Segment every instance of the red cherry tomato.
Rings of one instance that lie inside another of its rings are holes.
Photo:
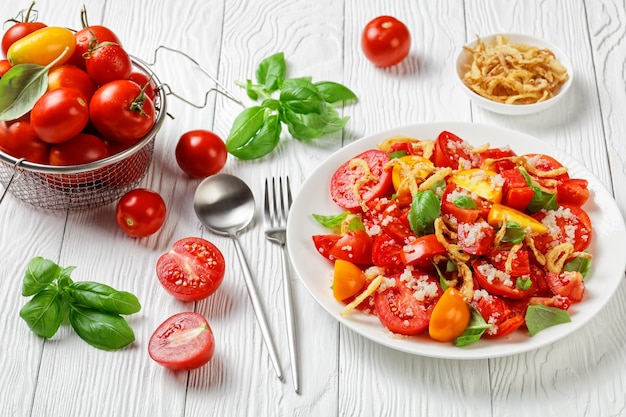
[[[214,293],[222,282],[225,272],[225,260],[219,249],[210,242],[204,239],[191,237],[182,239],[174,243],[172,249],[160,257],[157,262],[156,269],[159,281],[168,293],[183,301],[195,301],[203,299]]]
[[[361,201],[365,204],[374,199],[385,195],[390,188],[392,183],[392,179],[391,170],[384,169],[390,159],[387,153],[376,149],[366,151],[356,156],[343,164],[336,170],[331,179],[330,190],[333,201],[341,207],[347,210],[360,211],[361,207]],[[362,176],[362,169],[357,165],[351,165],[352,160],[363,161],[367,164],[369,171],[376,179],[367,181],[359,186],[359,192],[360,198],[356,197],[354,188],[356,179]]]
[[[177,163],[182,170],[190,176],[196,178],[204,178],[217,173],[224,167],[227,159],[227,149],[224,142],[220,137],[209,131],[205,130],[194,130],[185,133],[181,136],[176,147],[175,154]]]
[[[89,120],[89,111],[87,101],[80,91],[73,88],[59,88],[47,92],[40,98],[37,101],[33,107],[30,118],[31,124],[40,139],[51,144],[61,143],[65,141],[69,140],[79,134],[85,127]]]
[[[96,161],[104,158],[108,156],[108,149],[103,140],[96,136],[91,134],[82,133],[68,141],[58,144],[53,145],[50,149],[50,164],[59,166],[70,165],[78,165]]]
[[[24,158],[30,162],[44,164],[49,164],[49,144],[41,141],[28,121],[19,119],[13,122],[8,122],[0,121],[0,150],[16,158]]]
[[[500,270],[488,261],[480,257],[472,262],[474,276],[480,287],[485,289],[491,294],[506,297],[513,300],[520,300],[533,294],[538,286],[532,284],[532,277],[531,284],[528,288],[522,289],[517,286],[516,278]]]
[[[536,213],[532,217],[548,226],[548,232],[543,234],[533,236],[536,248],[544,253],[556,245],[563,243],[571,243],[574,247],[574,251],[584,251],[589,245],[591,241],[592,235],[591,221],[587,213],[579,206],[562,205],[556,210],[542,210]]]
[[[120,46],[116,44],[111,44],[106,43],[99,44],[92,50],[88,52],[85,60],[86,70],[90,77],[99,85],[103,85],[111,81],[128,79],[132,72],[132,62],[127,52]]]
[[[78,66],[84,70],[86,67],[85,58],[92,47],[100,43],[109,42],[122,46],[120,40],[114,32],[107,27],[99,25],[89,26],[84,21],[83,23],[85,27],[75,33],[75,40],[76,46],[73,54],[69,62],[74,65]]]
[[[123,196],[119,201],[116,208],[116,220],[119,227],[128,235],[132,237],[145,237],[153,234],[161,228],[165,220],[166,214],[166,206],[162,197],[156,192],[146,189],[139,188],[130,191]]]
[[[8,29],[7,29],[2,38],[1,47],[3,55],[6,57],[9,48],[14,42],[39,29],[46,27],[45,23],[33,21],[31,21],[36,19],[37,11],[33,9],[36,2],[33,2],[27,10],[22,10],[18,15],[19,21],[17,18],[8,20],[16,23]]]
[[[366,232],[362,230],[355,230],[347,233],[340,237],[335,244],[330,250],[330,256],[336,259],[343,259],[359,265],[367,264],[371,264],[372,260],[372,240]]]
[[[571,302],[579,302],[583,299],[585,288],[583,278],[581,273],[577,271],[566,271],[559,273],[547,272],[545,278],[552,292],[556,295],[568,298]]]
[[[151,336],[148,346],[149,357],[161,365],[172,370],[188,370],[195,369],[209,362],[214,353],[215,345],[213,332],[204,316],[194,312],[184,312],[173,315],[162,323]]]
[[[94,94],[90,102],[89,113],[92,123],[97,130],[107,139],[130,144],[135,143],[150,131],[154,125],[156,114],[152,100],[144,94],[138,84],[129,80],[116,80],[101,86]]]
[[[0,60],[0,78],[6,74],[12,67],[8,60],[4,59],[2,60]]]
[[[361,45],[365,56],[375,65],[381,67],[389,67],[397,64],[406,58],[409,54],[411,43],[411,36],[409,31],[405,24],[393,17],[389,16],[381,16],[374,19],[367,24],[362,34]]]
[[[145,88],[145,93],[148,97],[154,101],[156,97],[157,86],[154,80],[144,73],[134,71],[136,72],[132,72],[128,78],[129,79],[137,83],[140,87]]]
[[[463,170],[472,167],[477,168],[480,162],[478,157],[473,157],[469,150],[469,144],[465,141],[452,133],[447,131],[443,131],[438,136],[435,142],[433,161],[436,166],[441,167],[449,167],[456,170],[460,168],[460,163],[463,164]]]
[[[372,263],[377,266],[390,268],[402,265],[401,255],[403,246],[390,236],[384,233],[374,237],[372,249]]]
[[[501,298],[494,295],[487,295],[472,301],[472,305],[478,310],[486,322],[492,325],[483,335],[487,338],[499,338],[504,337],[512,333],[520,327],[524,322],[524,317],[518,312],[513,310],[510,305]]]
[[[401,255],[402,262],[406,265],[417,265],[423,267],[428,267],[432,262],[433,257],[446,254],[447,253],[446,249],[438,240],[435,234],[429,234],[417,238],[404,246]]]
[[[75,88],[81,92],[88,102],[90,101],[97,87],[94,82],[85,71],[73,65],[63,65],[50,69],[48,76],[48,91],[63,87],[70,88]]]

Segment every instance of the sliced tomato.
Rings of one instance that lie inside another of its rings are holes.
[[[329,251],[329,255],[335,259],[343,259],[359,265],[367,264],[371,264],[372,260],[372,240],[368,234],[362,230],[353,230],[341,236]]]
[[[461,335],[466,328],[469,322],[471,313],[465,298],[462,293],[453,287],[449,287],[444,292],[434,307],[429,324],[429,334],[432,339],[442,342],[449,342]]]
[[[557,202],[561,205],[567,205],[582,206],[588,199],[590,195],[590,192],[588,188],[588,181],[584,179],[568,179],[560,182],[557,186]]]
[[[339,167],[332,176],[330,184],[330,191],[333,201],[341,207],[347,210],[356,211],[361,211],[361,204],[366,204],[370,201],[376,198],[384,195],[390,190],[392,182],[391,171],[384,168],[390,159],[387,153],[376,149],[372,149],[364,152],[356,156]],[[363,164],[367,166],[365,170]]]
[[[330,250],[336,243],[340,239],[341,235],[339,234],[327,234],[323,235],[313,235],[312,238],[317,251],[323,256],[329,260],[334,262],[335,258],[331,256]]]
[[[544,154],[525,154],[524,156],[529,164],[530,164],[537,170],[541,172],[545,173],[559,169],[563,167],[563,166],[559,161],[552,157],[548,155]],[[564,180],[569,178],[569,174],[567,172],[554,176],[555,179]],[[540,179],[544,177],[539,176]]]
[[[563,310],[567,311],[570,306],[572,302],[566,297],[558,295],[551,296],[537,297],[534,296],[529,299],[528,305],[542,305],[550,307],[559,308]]]
[[[368,205],[367,217],[371,220],[373,224],[377,225],[387,234],[402,244],[408,238],[416,236],[410,228],[407,216],[409,208],[409,206],[403,206],[398,199],[377,198],[371,201]]]
[[[151,358],[164,367],[174,370],[188,370],[195,369],[207,363],[213,357],[215,346],[214,335],[205,317],[199,313],[191,312],[183,312],[172,316],[159,325],[149,340],[148,351]]]
[[[529,252],[523,248],[515,252],[514,257],[511,262],[511,268],[510,275],[513,277],[530,276],[531,273],[529,256]],[[494,250],[489,252],[489,259],[494,266],[500,271],[505,272],[506,270],[506,264],[510,256],[511,252],[506,250]]]
[[[502,204],[512,208],[523,212],[531,202],[534,195],[534,191],[528,184],[521,172],[517,169],[507,169],[500,172],[500,175],[504,178],[504,182],[502,190],[503,194]]]
[[[488,295],[472,301],[472,305],[477,309],[487,323],[493,325],[483,335],[487,338],[500,338],[509,335],[518,329],[524,322],[524,316],[513,309],[506,301],[499,297],[494,295]]]
[[[573,244],[575,251],[584,251],[590,244],[592,237],[591,221],[587,213],[580,206],[566,205],[562,205],[556,210],[541,210],[532,216],[547,227],[547,233],[534,236],[535,245],[538,250],[544,253],[556,245],[568,242]]]
[[[547,272],[545,277],[550,288],[555,295],[566,297],[573,302],[580,302],[584,296],[585,288],[583,278],[581,273],[577,271],[566,271],[559,273]]]
[[[499,173],[514,168],[516,164],[508,158],[516,156],[515,152],[512,149],[490,148],[478,154],[481,168],[488,169]]]
[[[430,234],[417,238],[403,247],[401,254],[402,262],[406,265],[416,265],[422,267],[427,267],[431,265],[431,261],[433,257],[446,254],[447,253],[446,249],[437,239],[436,234]]]
[[[408,288],[404,281],[397,277],[395,279],[395,285],[389,285],[382,291],[377,291],[374,296],[374,300],[376,313],[381,323],[391,331],[398,334],[405,335],[413,335],[421,333],[428,328],[429,323],[432,312],[437,301],[441,295],[441,289],[437,286],[436,281],[432,278],[422,279],[423,288],[419,289],[412,288]],[[424,288],[429,288],[431,291],[425,291]],[[416,298],[416,292],[421,293]],[[424,295],[428,292],[428,296]]]
[[[390,236],[384,233],[382,233],[374,238],[372,249],[372,263],[377,266],[390,268],[402,265],[401,253],[402,251],[402,245]]]
[[[472,223],[458,223],[458,242],[462,250],[473,255],[485,255],[491,250],[494,240],[496,234],[495,229],[483,220],[483,221]]]
[[[156,269],[159,281],[168,293],[183,301],[196,301],[207,297],[215,292],[222,282],[225,272],[225,261],[221,252],[217,247],[207,240],[195,237],[189,237],[175,242],[171,250],[160,257],[157,262]]]
[[[536,288],[532,286],[525,289],[518,288],[516,284],[516,278],[509,275],[501,271],[488,261],[481,258],[473,261],[472,264],[475,278],[479,286],[492,294],[509,298],[515,300],[523,299],[532,295]]]
[[[458,223],[475,223],[481,214],[478,203],[476,203],[475,198],[455,184],[450,182],[446,187],[442,196],[442,201],[441,210],[442,214],[454,217]],[[477,208],[464,208],[455,204],[455,199],[462,195],[472,198]]]
[[[451,132],[443,131],[438,136],[434,143],[433,162],[438,167],[449,167],[456,170],[460,168],[467,169],[473,167],[477,168],[480,164],[479,158],[470,153],[471,146],[465,141]]]

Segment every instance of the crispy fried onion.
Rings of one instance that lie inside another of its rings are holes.
[[[472,271],[466,263],[458,261],[456,263],[458,271],[459,276],[463,282],[459,291],[465,296],[467,300],[471,300],[473,297],[474,291]]]
[[[456,234],[448,228],[440,217],[435,220],[434,224],[435,228],[435,234],[438,240],[444,247],[448,253],[451,259],[458,263],[461,262],[466,262],[470,260],[471,256],[467,253],[463,252],[458,244],[451,243],[447,240],[446,235],[448,235],[452,240],[456,240]]]
[[[548,271],[555,273],[561,273],[566,262],[570,259],[578,257],[589,259],[593,256],[587,252],[576,252],[572,243],[567,242],[556,245],[546,253],[546,267]]]
[[[441,180],[443,180],[447,177],[452,173],[452,169],[447,167],[445,168],[441,168],[436,172],[419,185],[418,190],[423,191],[428,190],[432,188],[434,184]]]
[[[398,135],[389,138],[378,144],[378,148],[383,151],[389,153],[392,148],[396,143],[409,143],[415,154],[419,154],[419,150],[423,151],[421,156],[427,159],[430,159],[434,151],[434,140],[422,140],[406,136]]]
[[[369,166],[366,161],[360,158],[355,158],[350,160],[349,167],[353,169],[358,167],[362,171],[362,175],[355,181],[353,188],[353,192],[357,201],[364,212],[368,211],[368,208],[363,198],[360,193],[360,189],[363,184],[370,182],[376,182],[379,178],[372,174]]]
[[[515,254],[522,248],[523,244],[522,243],[518,243],[511,248],[508,255],[507,259],[505,263],[505,273],[509,274],[510,275],[512,271],[512,268],[513,262],[517,255]]]
[[[410,165],[398,158],[393,158],[385,165],[385,169],[392,169],[397,165],[400,169],[400,175],[402,179],[401,183],[397,186],[397,191],[409,189],[411,195],[415,195],[418,191],[418,185],[424,182],[425,179],[434,172],[440,170],[432,164],[419,162],[414,165]]]
[[[541,266],[545,266],[546,264],[546,258],[543,253],[538,250],[535,245],[534,240],[530,235],[526,234],[524,238],[524,241],[526,244],[531,250],[536,260]]]

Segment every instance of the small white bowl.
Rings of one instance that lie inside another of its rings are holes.
[[[457,79],[465,93],[477,104],[486,109],[497,113],[509,115],[526,115],[540,112],[549,108],[558,103],[566,94],[572,85],[573,79],[573,68],[571,62],[565,53],[555,45],[541,39],[527,35],[511,33],[499,33],[499,35],[508,36],[510,44],[524,44],[550,50],[553,52],[556,58],[567,70],[569,78],[563,85],[559,91],[551,98],[545,101],[531,104],[508,104],[495,101],[484,97],[471,90],[463,81],[463,77],[467,70],[466,65],[470,65],[472,61],[472,54],[463,48],[461,48],[456,61],[456,69]],[[479,37],[486,44],[494,44],[497,34]],[[472,49],[476,46],[477,40],[466,45]]]

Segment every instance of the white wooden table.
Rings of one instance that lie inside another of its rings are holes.
[[[569,337],[541,349],[509,357],[467,361],[433,359],[401,353],[371,342],[340,325],[316,303],[297,278],[293,276],[302,363],[302,394],[293,392],[282,304],[281,251],[265,242],[259,206],[257,220],[241,237],[276,338],[286,381],[276,379],[244,288],[232,243],[203,229],[193,213],[192,198],[198,181],[187,177],[177,168],[173,150],[179,135],[188,130],[205,127],[225,137],[240,108],[220,95],[210,94],[207,107],[201,110],[170,98],[168,111],[176,118],[167,120],[158,136],[153,163],[142,185],[160,192],[169,206],[166,224],[157,235],[137,240],[126,237],[114,223],[114,204],[86,211],[48,211],[27,205],[9,195],[0,206],[0,321],[3,327],[0,348],[0,416],[310,416],[535,416],[539,415],[606,416],[626,415],[626,286],[621,284],[611,302],[589,323]],[[149,61],[157,45],[165,45],[189,53],[244,100],[246,95],[233,82],[253,77],[258,61],[278,51],[284,51],[291,75],[342,82],[356,92],[361,102],[342,111],[352,117],[344,131],[309,143],[298,142],[285,135],[275,153],[259,161],[247,162],[230,158],[224,171],[245,179],[261,202],[264,176],[290,174],[294,191],[329,154],[367,134],[407,124],[435,121],[469,121],[506,127],[530,134],[578,158],[613,192],[622,212],[626,212],[626,81],[626,13],[623,0],[376,1],[372,0],[261,1],[173,0],[96,0],[87,2],[90,23],[110,26],[134,55]],[[576,78],[566,102],[543,114],[519,117],[501,116],[473,106],[454,81],[454,57],[460,47],[476,35],[507,31],[531,34],[554,42],[572,58]],[[31,333],[17,313],[26,300],[19,294],[26,262],[39,254],[65,266],[76,265],[75,280],[93,279],[137,294],[144,308],[129,319],[138,340],[130,347],[113,353],[90,348],[65,325],[53,339],[44,341]],[[198,303],[180,303],[163,291],[155,275],[155,261],[175,241],[186,236],[204,236],[221,248],[228,262],[224,283],[215,295]],[[153,362],[147,354],[147,341],[158,324],[174,313],[192,309],[207,316],[216,337],[216,354],[208,365],[192,372],[170,372]],[[381,70],[368,63],[360,49],[360,34],[367,21],[385,13],[406,22],[413,36],[410,58],[395,68]],[[164,54],[155,67],[159,77],[176,91],[201,104],[211,81],[178,57]],[[38,0],[39,17],[50,25],[78,28],[82,0]],[[5,21],[30,4],[30,0],[1,0],[0,19]]]

